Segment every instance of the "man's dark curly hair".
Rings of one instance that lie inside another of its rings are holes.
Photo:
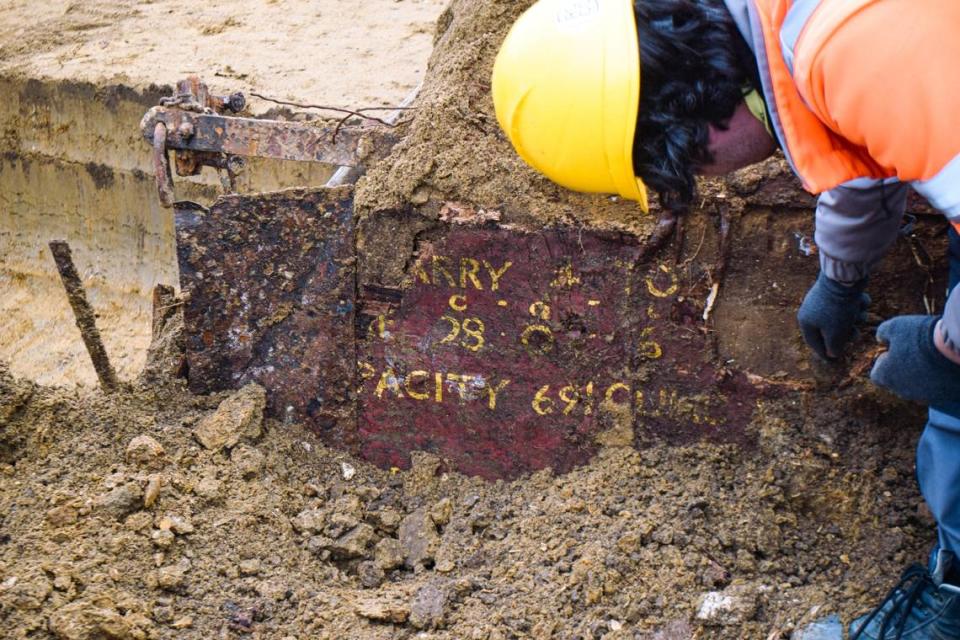
[[[742,41],[731,16],[721,0],[634,0],[641,60],[641,97],[633,151],[634,171],[647,185],[658,193],[664,208],[677,209],[687,206],[694,199],[696,167],[713,161],[708,149],[708,125],[725,127],[742,97],[743,86],[751,79],[739,58]]]

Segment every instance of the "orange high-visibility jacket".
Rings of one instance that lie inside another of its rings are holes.
[[[762,87],[772,125],[787,157],[808,190],[822,194],[818,205],[816,238],[824,272],[835,280],[850,281],[862,278],[894,242],[901,221],[909,183],[960,230],[960,0],[724,0],[757,60]],[[960,294],[955,292],[948,302],[944,323],[952,347],[960,353]]]

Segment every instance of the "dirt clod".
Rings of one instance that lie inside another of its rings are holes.
[[[103,494],[97,499],[96,504],[98,508],[103,514],[119,519],[141,508],[143,503],[143,491],[138,482],[127,482]]]
[[[404,603],[385,599],[366,599],[358,602],[356,609],[357,614],[362,617],[373,621],[400,624],[406,622],[410,615],[410,609],[408,605]]]
[[[431,629],[441,627],[444,622],[445,613],[450,599],[449,589],[445,585],[441,586],[434,582],[430,582],[419,589],[412,602],[410,609],[410,624],[417,629]]]
[[[756,613],[758,605],[758,595],[756,585],[736,585],[719,592],[716,591],[705,593],[701,599],[696,614],[697,619],[708,625],[742,625],[753,618]]]
[[[256,439],[261,433],[266,396],[263,388],[255,384],[249,384],[223,401],[214,413],[206,418],[198,424],[194,433],[196,438],[205,448],[216,451],[236,446],[243,438]]]
[[[399,527],[399,543],[404,555],[406,565],[411,568],[416,568],[428,563],[432,564],[440,541],[436,526],[432,518],[426,510],[421,509],[414,512],[404,518]]]
[[[157,469],[163,466],[165,453],[163,447],[152,437],[148,435],[139,435],[131,440],[128,445],[126,451],[125,456],[128,463],[132,463],[140,467],[148,469]]]

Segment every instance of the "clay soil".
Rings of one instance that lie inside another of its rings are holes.
[[[752,442],[747,445],[605,446],[591,463],[561,476],[546,470],[513,482],[487,482],[458,475],[430,454],[414,454],[410,471],[376,469],[324,445],[301,426],[262,419],[262,397],[256,387],[210,396],[190,395],[181,381],[167,378],[126,386],[116,394],[39,386],[0,371],[0,636],[14,638],[447,638],[494,639],[521,638],[778,639],[831,612],[847,620],[876,603],[907,563],[922,560],[936,532],[915,487],[912,458],[922,414],[856,384],[842,391],[788,394],[763,406],[751,426]],[[515,158],[492,118],[487,77],[497,45],[527,0],[455,0],[441,17],[419,109],[406,120],[404,141],[357,186],[358,213],[420,205],[426,212],[446,198],[501,210],[504,223],[608,226],[645,234],[652,224],[628,205],[608,198],[568,195],[534,174]]]
[[[4,374],[0,381],[0,513],[0,624],[6,637],[111,638],[251,637],[274,638],[787,638],[796,625],[834,610],[848,617],[881,595],[904,563],[919,558],[935,531],[915,491],[911,467],[914,415],[883,415],[883,406],[840,398],[830,409],[796,406],[787,419],[763,419],[758,450],[711,446],[604,449],[592,464],[559,477],[547,471],[513,483],[490,483],[444,471],[440,459],[416,454],[411,471],[381,471],[330,450],[298,426],[268,422],[260,432],[254,393],[238,392],[232,417],[220,417],[235,445],[207,450],[197,439],[224,396],[196,397],[174,384],[130,389],[111,395],[37,387]],[[733,597],[734,609],[703,621],[697,618],[710,591]]]

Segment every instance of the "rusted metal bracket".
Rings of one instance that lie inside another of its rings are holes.
[[[241,112],[247,104],[243,94],[237,93],[225,97],[211,96],[206,86],[195,77],[179,82],[176,96],[162,99],[160,106],[151,108],[141,120],[141,131],[145,140],[153,146],[153,161],[160,202],[166,207],[172,207],[175,199],[169,151],[174,151],[177,176],[197,175],[205,165],[226,171],[225,188],[235,193],[235,180],[245,167],[244,157],[251,157],[321,163],[344,167],[355,167],[376,147],[396,141],[380,127],[368,126],[318,126],[302,123],[239,117],[225,114]]]

